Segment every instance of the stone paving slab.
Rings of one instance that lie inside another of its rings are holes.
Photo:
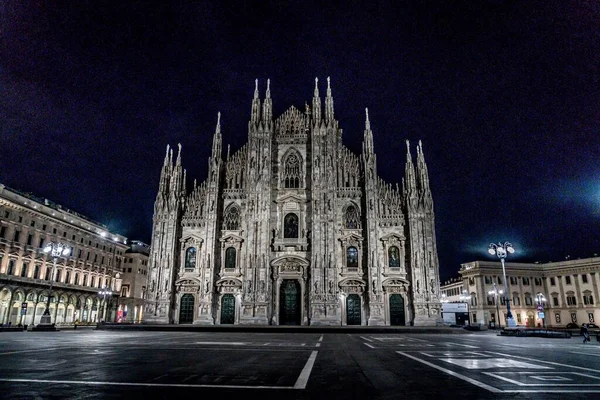
[[[472,333],[460,328],[438,327],[391,326],[268,326],[246,325],[197,325],[155,324],[113,324],[105,323],[98,325],[96,329],[103,330],[159,331],[210,332],[256,332],[279,333],[392,333],[427,334],[470,334]]]

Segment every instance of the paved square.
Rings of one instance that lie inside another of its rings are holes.
[[[469,369],[477,369],[508,368],[545,369],[553,369],[550,367],[542,366],[538,364],[524,362],[511,359],[493,358],[474,359],[456,358],[439,358],[442,361]]]

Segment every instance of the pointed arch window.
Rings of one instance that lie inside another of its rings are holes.
[[[196,257],[197,251],[195,247],[191,247],[186,250],[185,265],[185,271],[189,270],[193,271],[195,269],[196,263]]]
[[[225,230],[240,230],[240,212],[238,207],[230,207],[227,211],[225,215],[224,222]]]
[[[388,250],[388,264],[390,268],[400,268],[400,254],[399,250],[397,246],[391,246]]]
[[[358,211],[356,207],[352,205],[351,205],[346,208],[345,217],[345,227],[348,229],[359,229],[360,227],[360,219]]]
[[[290,213],[285,216],[284,221],[284,238],[298,238],[298,217],[295,213]]]
[[[297,154],[291,152],[284,161],[283,172],[283,184],[285,188],[299,188],[301,183],[301,169],[300,160]]]
[[[228,269],[234,269],[236,266],[236,249],[232,247],[228,247],[226,251],[225,260],[225,268]]]
[[[351,268],[355,269],[358,268],[358,251],[356,247],[352,246],[347,248],[347,268]]]

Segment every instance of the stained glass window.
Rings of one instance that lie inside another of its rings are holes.
[[[284,221],[284,238],[298,238],[298,218],[296,214],[290,213],[285,216]]]
[[[186,270],[191,269],[191,270],[195,269],[196,263],[196,249],[197,248],[191,247],[187,249],[186,253],[185,268]]]
[[[345,223],[346,228],[351,229],[359,229],[360,227],[359,213],[355,206],[349,206],[346,208]]]
[[[227,268],[234,269],[236,265],[236,252],[235,248],[231,247],[230,247],[226,249],[225,264],[225,268]]]
[[[358,252],[356,248],[357,247],[348,247],[347,250],[347,268],[358,268]]]
[[[394,246],[391,246],[388,251],[388,264],[390,268],[399,268],[400,266],[400,258],[399,251],[398,247]]]
[[[299,157],[293,153],[287,156],[284,162],[283,175],[283,182],[285,188],[300,188],[300,177],[301,171],[300,166],[300,162]]]
[[[238,230],[240,226],[240,213],[238,208],[236,207],[230,207],[225,214],[224,223],[225,230]]]

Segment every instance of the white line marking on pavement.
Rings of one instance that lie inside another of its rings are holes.
[[[197,374],[193,374],[189,376],[182,380],[182,382],[185,382],[193,378],[198,376]]]
[[[492,386],[483,383],[468,377],[450,370],[446,369],[429,362],[400,351],[395,352],[399,354],[424,364],[458,378],[470,383],[487,390],[494,393],[502,393],[503,391]]]
[[[469,348],[476,349],[480,347],[476,346],[475,346],[463,344],[451,342],[442,342],[442,344],[446,344],[455,346],[459,346]]]
[[[456,339],[456,340],[469,341],[467,342],[479,343],[479,341],[473,339],[457,338]]]
[[[195,344],[206,345],[227,345],[242,346],[247,345],[247,343],[241,342],[195,342]]]
[[[321,337],[317,340],[320,342],[324,341],[323,340],[323,335],[321,335]]]
[[[321,343],[318,343],[314,346],[316,347],[320,347],[321,345]]]
[[[150,382],[156,381],[169,375],[167,372],[166,374],[164,374],[150,380]]]
[[[319,351],[313,351],[302,371],[295,384],[293,388],[296,389],[305,389],[316,358]]]
[[[600,393],[600,390],[582,390],[576,389],[578,390],[506,390],[502,392],[504,393]]]
[[[556,376],[549,376],[544,383],[524,383],[516,380],[501,376],[501,372],[496,373],[490,372],[484,372],[482,373],[518,386],[524,386],[528,387],[535,386],[548,386],[549,384],[553,386],[562,386],[575,387],[582,386],[591,387],[600,386],[600,384],[586,383],[582,384],[578,383],[566,383],[568,384],[557,383],[558,378],[562,378],[561,381],[568,380],[574,380],[560,376],[561,374],[566,375],[574,375],[600,380],[600,377],[585,374],[576,372],[564,372],[554,371],[550,373]],[[536,376],[531,376],[528,378],[532,378],[542,380],[544,372],[539,372],[535,371]],[[517,373],[523,375],[533,373],[529,371],[525,372],[518,371],[520,372],[510,372],[513,374]],[[550,382],[550,378],[554,378],[554,381]]]
[[[368,343],[362,343],[369,347],[373,349],[377,348],[373,346]]]
[[[598,354],[590,353],[578,352],[574,352],[572,351],[569,353],[573,354],[577,354],[590,356],[597,357],[600,355]]]
[[[49,351],[53,350],[57,350],[59,348],[45,348],[43,349],[37,349],[27,350],[13,351],[0,353],[0,355],[5,355],[22,353],[37,352]]]
[[[34,383],[53,383],[62,384],[85,385],[104,386],[102,385],[111,386],[134,386],[157,387],[175,387],[198,388],[220,388],[243,389],[296,389],[295,387],[285,386],[260,386],[238,385],[199,384],[184,384],[150,383],[120,382],[92,381],[81,381],[59,380],[29,379],[8,379],[0,378],[0,382],[11,382]]]
[[[524,359],[530,361],[534,361],[548,364],[561,366],[566,367],[592,372],[597,372],[597,370],[588,368],[580,367],[572,365],[553,362],[536,359],[519,356],[502,353],[497,352],[485,351],[488,353],[495,354],[507,357],[519,358]]]
[[[362,336],[360,336],[360,338],[369,342],[373,342],[373,340]]]

